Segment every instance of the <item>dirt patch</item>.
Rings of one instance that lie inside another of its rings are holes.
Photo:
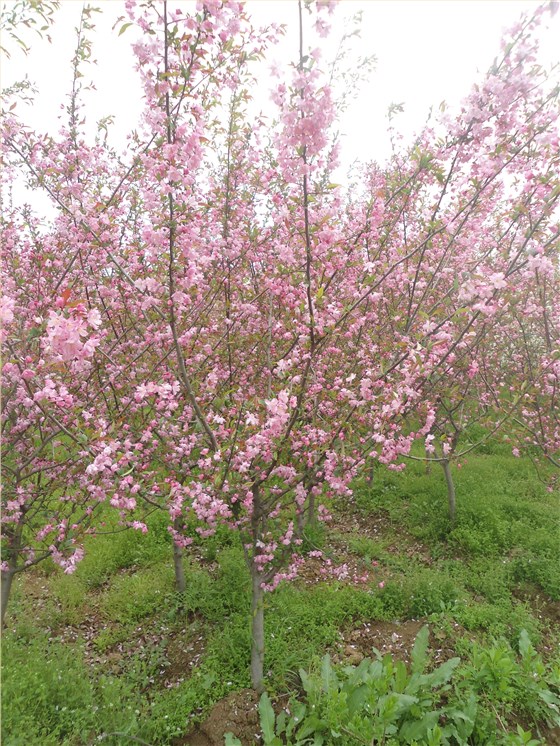
[[[165,655],[167,663],[163,683],[168,686],[177,685],[191,676],[193,668],[198,666],[206,648],[206,639],[199,627],[193,626],[189,631],[183,630],[171,638],[166,646]]]
[[[386,512],[366,513],[360,511],[356,505],[349,501],[344,507],[344,510],[332,510],[332,517],[328,524],[329,531],[344,533],[353,533],[373,539],[378,539],[382,536],[393,533],[394,529],[391,520]]]
[[[392,554],[403,555],[410,559],[413,559],[424,565],[429,567],[434,564],[430,551],[426,546],[409,535],[405,540],[407,542],[404,546],[400,543],[395,543],[388,546],[386,551]]]
[[[423,625],[420,621],[411,620],[402,623],[378,622],[364,623],[358,628],[345,631],[333,657],[335,663],[343,662],[352,665],[356,665],[366,657],[374,657],[373,648],[379,650],[382,655],[389,653],[397,660],[401,660],[406,663],[410,663],[410,653],[416,637]]]
[[[366,657],[370,658],[374,657],[373,648],[379,650],[382,655],[391,654],[395,660],[400,660],[409,665],[411,660],[411,653],[417,635],[421,629],[426,624],[425,620],[411,620],[400,623],[395,623],[379,621],[362,624],[360,627],[343,632],[342,638],[333,654],[333,662],[357,665]],[[456,655],[453,644],[454,639],[439,631],[430,631],[429,650],[431,658],[431,666],[438,665]],[[458,631],[461,625],[454,624]]]
[[[560,601],[554,601],[537,588],[527,585],[514,590],[513,595],[519,600],[529,604],[534,615],[541,621],[547,621],[560,626]]]
[[[548,729],[541,729],[540,734],[547,746],[560,746],[560,727],[555,727]]]
[[[337,511],[333,511],[332,518],[326,523],[327,536],[321,557],[307,556],[298,571],[298,582],[304,585],[314,585],[321,582],[331,582],[335,580],[343,583],[373,585],[388,579],[390,573],[383,563],[375,561],[368,563],[350,548],[352,539],[358,536],[378,541],[382,541],[387,535],[392,536],[394,532],[390,519],[383,513],[379,513],[367,515],[361,512],[353,504],[348,504],[346,508],[348,512],[343,515]],[[403,542],[387,547],[386,551],[392,554],[405,554],[426,565],[433,565],[429,549],[411,536],[400,530],[399,535]]]
[[[254,690],[244,689],[229,695],[214,706],[206,719],[196,730],[184,737],[174,741],[174,746],[223,746],[225,733],[230,732],[240,740],[244,746],[253,746],[260,742],[259,732],[258,697]]]
[[[306,557],[303,563],[298,569],[298,583],[305,585],[312,586],[322,582],[331,582],[336,581],[351,584],[371,584],[376,578],[376,570],[367,567],[363,561],[350,555],[345,555],[343,559],[329,557],[326,553],[322,558]]]
[[[341,548],[346,553],[350,552],[349,548],[344,539],[344,535],[365,537],[377,541],[395,536],[395,526],[386,512],[368,513],[361,511],[354,505],[348,503],[343,513],[334,512],[331,520],[328,524],[329,533],[337,533],[338,537],[330,540],[337,544],[342,544]],[[428,566],[434,565],[430,549],[415,538],[399,524],[398,529],[398,539],[386,547],[386,551],[392,554],[404,555]]]

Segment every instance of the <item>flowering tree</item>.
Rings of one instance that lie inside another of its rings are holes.
[[[558,412],[560,339],[559,332],[559,311],[558,304],[559,292],[558,257],[557,253],[548,261],[540,254],[530,255],[525,268],[525,291],[513,308],[509,324],[504,330],[505,357],[507,361],[503,374],[508,386],[507,399],[520,393],[509,439],[512,443],[514,455],[519,456],[522,449],[533,456],[535,448],[552,466],[560,467],[560,425]]]
[[[558,172],[555,166],[558,149],[558,85],[536,62],[537,40],[534,31],[544,12],[544,7],[515,26],[503,45],[503,53],[465,101],[458,117],[452,119],[446,114],[435,128],[426,127],[412,147],[394,153],[387,176],[392,191],[383,235],[384,244],[376,275],[385,275],[382,263],[389,251],[401,256],[400,270],[389,275],[380,291],[373,343],[384,340],[387,370],[398,370],[399,361],[414,356],[421,373],[409,385],[432,410],[432,427],[426,439],[427,458],[441,463],[446,475],[451,520],[455,513],[455,493],[449,465],[451,458],[465,455],[466,449],[456,451],[462,431],[472,422],[483,422],[492,433],[513,417],[525,386],[522,377],[510,392],[511,378],[505,371],[509,361],[503,345],[505,329],[511,329],[509,354],[523,349],[518,333],[510,327],[517,309],[527,295],[535,271],[550,279],[558,260]],[[438,137],[443,123],[446,134]]]
[[[114,458],[119,443],[109,438],[120,420],[122,380],[113,379],[105,366],[120,332],[113,322],[104,291],[112,285],[111,270],[117,261],[110,251],[118,227],[104,214],[117,193],[120,174],[115,175],[116,187],[108,176],[112,154],[99,139],[92,145],[87,145],[80,130],[80,68],[91,52],[86,32],[92,28],[89,8],[83,9],[73,64],[73,86],[66,112],[68,116],[57,137],[37,134],[20,124],[13,104],[3,114],[3,188],[1,277],[3,294],[0,304],[2,336],[2,615],[4,619],[14,575],[50,557],[70,573],[82,555],[81,540],[107,498],[113,496],[123,471]],[[31,187],[44,189],[60,212],[54,219],[40,219],[29,205],[13,206],[9,188],[22,169]],[[5,96],[7,105],[19,90],[17,86]]]
[[[69,573],[83,554],[78,541],[91,522],[95,508],[102,500],[85,477],[82,461],[88,457],[93,419],[91,408],[98,390],[91,378],[95,370],[95,353],[101,339],[101,316],[97,310],[70,299],[71,291],[63,291],[58,297],[52,293],[57,260],[47,258],[58,254],[58,247],[39,237],[34,220],[21,221],[21,216],[7,214],[2,221],[2,273],[3,295],[0,308],[2,328],[3,363],[2,367],[3,469],[2,513],[2,620],[5,613],[14,575],[50,556]]]
[[[297,573],[302,527],[324,513],[318,501],[328,495],[350,495],[350,482],[370,453],[392,466],[436,426],[443,427],[442,412],[454,412],[457,396],[470,397],[483,343],[506,311],[532,243],[545,237],[558,196],[552,183],[529,192],[526,185],[539,182],[538,164],[554,150],[555,99],[541,79],[529,81],[524,68],[531,63],[533,20],[518,28],[516,40],[457,118],[446,121],[446,138],[427,127],[412,150],[396,156],[387,168],[364,167],[360,183],[346,190],[331,183],[339,152],[333,129],[337,110],[317,49],[304,49],[309,34],[326,34],[331,3],[299,3],[300,42],[298,59],[272,93],[278,116],[274,123],[250,113],[254,66],[282,31],[278,27],[254,30],[238,1],[205,0],[190,15],[161,3],[127,1],[130,22],[141,33],[134,46],[147,104],[140,132],[132,137],[127,164],[100,144],[88,146],[79,132],[75,97],[68,129],[59,140],[40,138],[7,118],[6,150],[52,198],[60,214],[43,237],[27,239],[7,257],[7,276],[15,278],[3,306],[7,323],[45,324],[33,338],[22,336],[22,349],[13,348],[14,408],[11,423],[16,447],[26,389],[34,408],[40,480],[46,468],[59,479],[47,488],[51,504],[81,504],[88,517],[95,503],[109,503],[125,522],[145,531],[136,513],[139,503],[169,510],[179,588],[181,584],[181,551],[192,540],[185,528],[194,515],[204,537],[221,524],[239,532],[252,582],[252,684],[262,690],[264,654],[264,593]],[[40,309],[33,307],[32,290],[21,279],[34,268],[19,263],[19,256],[40,256],[47,246],[53,253],[52,276],[39,293]],[[53,407],[67,406],[66,419],[35,400],[52,386],[40,378],[28,391],[23,365],[27,355],[57,373]],[[50,465],[40,459],[54,439],[61,441]],[[72,500],[60,500],[58,489],[64,480],[73,486]],[[543,262],[553,245],[553,234],[543,245]],[[62,384],[71,397],[60,405]],[[514,213],[512,193],[523,207]]]

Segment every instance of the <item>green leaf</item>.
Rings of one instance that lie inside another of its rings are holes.
[[[395,690],[399,693],[403,693],[405,689],[407,682],[407,670],[405,664],[401,661],[397,661],[395,668]]]
[[[363,707],[368,695],[368,688],[366,684],[362,684],[352,690],[348,697],[347,702],[348,711],[351,718],[355,714],[359,713]]]
[[[302,669],[299,670],[300,679],[302,683],[304,690],[310,698],[315,688],[311,677]]]
[[[438,722],[440,715],[440,711],[435,711],[426,713],[422,719],[417,721],[405,721],[399,731],[399,737],[403,742],[408,743],[413,740],[425,738],[429,729],[433,728]]]
[[[119,38],[131,25],[134,25],[130,22],[126,22],[128,23],[124,23],[121,27],[118,34]]]
[[[430,684],[432,688],[440,686],[448,681],[451,677],[455,668],[460,664],[460,658],[456,657],[451,659],[450,659],[444,663],[430,674]]]
[[[444,730],[447,735],[452,734],[458,739],[460,743],[466,743],[473,732],[478,708],[475,695],[471,694],[466,704],[463,704],[462,709],[450,709],[446,711],[446,719],[450,721]]]
[[[527,630],[523,629],[520,634],[519,643],[519,650],[522,657],[526,657],[529,653],[534,651],[533,647],[530,640]]]
[[[427,626],[424,626],[417,635],[411,655],[412,669],[413,673],[421,673],[424,669],[428,658],[427,653],[429,637],[429,630]]]
[[[322,660],[321,673],[322,685],[323,691],[328,692],[339,683],[336,674],[333,669],[331,663],[330,657],[327,653]]]
[[[324,726],[324,723],[316,716],[311,716],[305,720],[300,729],[297,733],[297,738],[301,741],[306,738],[316,733],[318,729]]]
[[[265,744],[270,744],[275,738],[274,726],[275,722],[275,715],[269,698],[265,691],[261,697],[259,703],[260,722]]]
[[[43,328],[41,327],[33,327],[30,331],[28,335],[28,341],[31,341],[36,338],[41,336],[43,333]]]
[[[285,711],[283,711],[277,716],[276,727],[276,731],[279,735],[284,732],[286,728],[287,716]]]
[[[297,727],[303,722],[306,714],[307,709],[306,705],[301,702],[295,702],[292,706],[292,716],[289,720],[286,727],[286,736],[289,738]]]

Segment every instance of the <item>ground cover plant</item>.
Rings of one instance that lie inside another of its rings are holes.
[[[249,694],[250,582],[242,552],[227,533],[195,544],[185,565],[186,594],[175,593],[173,568],[168,560],[171,536],[157,531],[159,513],[152,517],[154,532],[120,534],[119,563],[104,536],[88,538],[86,558],[73,575],[64,575],[53,565],[16,580],[13,611],[3,637],[3,738],[5,743],[47,744],[128,743],[131,736],[152,744],[223,743],[228,729],[244,743],[276,743],[305,742],[305,727],[323,735],[323,743],[363,743],[371,728],[385,728],[386,742],[403,743],[554,743],[558,717],[560,617],[560,598],[553,542],[558,496],[546,490],[529,459],[516,459],[496,443],[497,454],[474,455],[454,474],[460,499],[455,527],[440,525],[445,511],[425,511],[426,499],[446,505],[446,482],[439,470],[426,475],[423,463],[398,473],[379,467],[373,485],[357,481],[354,504],[332,505],[333,519],[308,541],[329,554],[335,564],[369,578],[364,582],[332,579],[310,560],[295,583],[281,585],[267,603],[268,694],[277,720]],[[350,718],[345,690],[365,686],[389,699],[384,716],[363,704]],[[412,651],[419,633],[421,649],[427,644],[420,695],[405,691],[411,680]],[[430,677],[443,665],[450,678],[432,687]],[[321,665],[333,670],[330,687],[321,688]],[[350,738],[343,730],[353,720],[362,723]],[[492,541],[492,551],[480,552],[477,545]]]
[[[522,742],[551,737],[558,716],[557,673],[552,655],[559,598],[557,491],[560,438],[557,415],[560,368],[559,71],[539,65],[539,30],[555,16],[556,4],[537,6],[507,33],[497,58],[455,112],[440,111],[409,143],[396,144],[387,164],[362,163],[348,184],[333,183],[339,160],[337,69],[321,58],[320,40],[330,29],[335,2],[300,0],[294,60],[273,84],[271,117],[255,114],[252,96],[262,62],[285,31],[275,23],[257,29],[238,0],[202,0],[186,10],[169,2],[128,0],[117,34],[130,33],[145,105],[122,153],[111,145],[107,118],[90,135],[83,96],[96,10],[84,5],[78,25],[68,105],[57,133],[44,133],[17,108],[29,93],[24,82],[5,92],[2,120],[4,194],[16,193],[21,179],[48,200],[50,213],[6,199],[1,218],[2,251],[2,622],[8,621],[5,643],[5,737],[40,743],[222,741],[227,718],[247,714],[243,739],[297,742]],[[1,16],[9,38],[41,18],[46,32],[59,4],[21,1]],[[278,707],[305,713],[306,724],[271,714],[270,695]],[[362,662],[383,644],[394,657]],[[324,661],[320,685],[314,672],[319,657]],[[395,660],[410,657],[411,671]]]

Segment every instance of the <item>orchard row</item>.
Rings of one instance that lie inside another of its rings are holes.
[[[14,575],[50,557],[70,573],[82,556],[81,539],[113,510],[130,530],[146,531],[146,514],[166,510],[173,539],[177,589],[185,587],[181,558],[190,541],[187,522],[205,537],[224,524],[239,534],[252,580],[253,618],[252,682],[259,691],[263,686],[263,595],[296,575],[302,556],[297,550],[306,524],[322,518],[326,497],[350,495],[352,479],[376,460],[401,470],[417,440],[422,442],[426,459],[442,464],[448,483],[450,520],[454,521],[455,499],[450,463],[465,453],[459,435],[475,422],[491,434],[506,428],[515,455],[527,448],[558,465],[560,361],[559,86],[538,62],[538,35],[550,12],[543,6],[512,28],[494,64],[454,115],[444,113],[424,127],[411,146],[397,140],[387,164],[361,164],[346,186],[333,183],[339,157],[336,123],[338,104],[314,36],[328,33],[334,3],[300,1],[300,55],[281,75],[273,93],[275,119],[252,115],[251,94],[261,62],[284,31],[277,26],[256,30],[237,0],[204,0],[192,14],[173,9],[167,2],[126,2],[128,18],[145,97],[145,112],[122,156],[100,136],[92,143],[83,134],[82,69],[90,54],[91,10],[83,10],[66,124],[56,133],[40,133],[18,118],[17,106],[3,113],[4,192],[24,174],[29,186],[48,195],[56,214],[48,219],[5,198],[2,217],[3,467],[2,615],[6,608]],[[18,88],[4,99],[17,102]]]

